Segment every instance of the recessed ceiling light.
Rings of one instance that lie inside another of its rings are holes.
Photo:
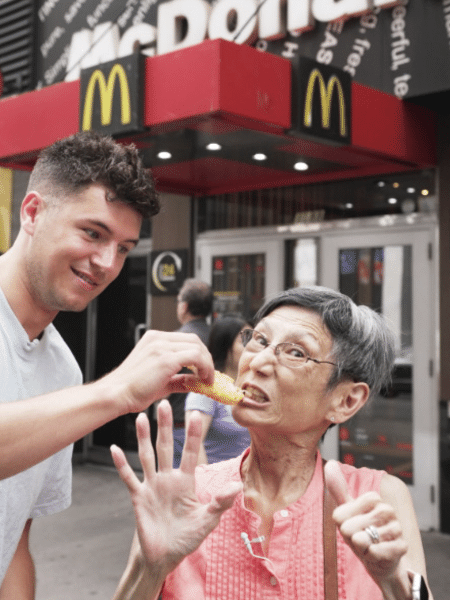
[[[345,208],[348,209],[352,209],[354,205],[352,205],[354,204],[349,202],[345,204]]]
[[[397,182],[395,182],[391,185],[395,188],[398,188],[400,184]]]
[[[173,156],[172,155],[170,152],[166,151],[162,151],[157,154],[158,158],[162,159],[164,160],[169,159]]]
[[[414,187],[408,187],[407,190],[407,192],[412,194],[413,193],[416,191]]]
[[[383,181],[378,181],[377,186],[379,187],[383,187],[385,186],[385,182]]]
[[[206,149],[212,151],[217,151],[222,149],[222,147],[220,144],[216,143],[210,143],[206,145]]]
[[[304,171],[309,169],[309,165],[306,163],[302,161],[301,161],[294,164],[294,169],[301,171]]]
[[[429,190],[425,189],[424,188],[421,192],[422,197],[423,196],[427,196],[429,194]]]
[[[388,199],[388,203],[394,205],[395,203],[396,205],[398,201],[397,198],[392,197]]]
[[[257,153],[253,155],[253,159],[255,160],[262,161],[267,159],[267,155],[266,155],[262,153]]]

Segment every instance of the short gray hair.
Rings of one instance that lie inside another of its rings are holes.
[[[333,340],[333,357],[337,364],[335,371],[329,382],[330,389],[346,377],[354,381],[367,383],[370,389],[370,397],[374,396],[390,383],[395,356],[395,338],[386,321],[381,315],[364,305],[356,305],[348,296],[325,287],[315,286],[305,286],[284,291],[271,298],[260,308],[255,318],[257,323],[280,306],[295,306],[312,310],[320,315]]]

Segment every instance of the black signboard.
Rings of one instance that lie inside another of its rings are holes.
[[[294,66],[292,132],[337,144],[351,144],[351,78],[348,73],[329,65],[325,65],[304,57],[301,57]]]
[[[177,250],[159,250],[151,252],[151,266],[150,291],[152,295],[176,295],[178,292],[187,276],[188,258],[188,249],[179,249]]]
[[[127,57],[106,63],[81,71],[80,92],[80,131],[88,131],[94,129],[109,135],[142,132],[142,101],[143,57],[138,54],[133,54]]]

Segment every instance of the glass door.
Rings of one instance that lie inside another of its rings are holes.
[[[269,232],[247,230],[245,236],[226,231],[201,234],[197,242],[197,266],[196,277],[211,284],[214,292],[213,316],[217,318],[218,314],[231,313],[239,314],[247,319],[251,319],[264,301],[267,296],[282,289],[284,272],[282,267],[284,260],[283,241]]]
[[[388,320],[396,338],[396,357],[392,384],[348,422],[327,432],[323,446],[324,455],[358,467],[365,466],[384,470],[400,477],[410,488],[422,529],[438,528],[437,491],[438,475],[438,406],[435,367],[437,363],[435,345],[435,311],[433,294],[434,263],[432,259],[433,230],[379,231],[330,232],[321,239],[321,278],[323,285],[339,290],[353,298],[357,304],[364,304],[383,314]]]

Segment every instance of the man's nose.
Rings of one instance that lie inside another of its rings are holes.
[[[94,255],[92,262],[97,266],[102,268],[103,270],[108,271],[112,270],[114,267],[118,258],[117,251],[115,244],[112,243],[103,245]]]

